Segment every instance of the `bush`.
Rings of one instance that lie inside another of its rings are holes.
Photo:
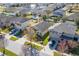
[[[48,18],[45,14],[43,17],[43,20],[49,19]]]

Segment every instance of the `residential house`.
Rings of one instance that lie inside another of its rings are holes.
[[[3,14],[9,15],[13,15],[14,16],[21,11],[22,7],[8,7],[6,8],[5,9],[5,13]]]
[[[70,20],[77,20],[75,19],[79,18],[79,13],[74,13],[66,17]]]
[[[0,15],[0,25],[1,23],[0,27],[7,25],[11,25],[9,24],[14,23],[16,27],[22,29],[22,30],[26,28],[26,25],[27,27],[29,23],[28,19],[25,18],[12,16]]]
[[[32,27],[34,28],[34,29],[37,33],[38,37],[43,38],[44,36],[48,36],[47,32],[48,34],[48,28],[52,25],[48,22],[43,21],[43,22],[40,23]]]
[[[25,18],[17,17],[16,17],[12,19],[11,19],[10,23],[14,23],[16,27],[23,30],[24,29],[29,25],[29,21],[31,21]]]
[[[66,34],[67,36],[67,34],[71,36],[72,37],[73,36],[74,38],[75,32],[77,28],[76,26],[71,24],[72,23],[66,22],[64,23],[57,23],[50,27],[49,26],[49,30],[50,34],[49,33],[50,37],[51,38],[55,38],[59,39],[62,34]]]

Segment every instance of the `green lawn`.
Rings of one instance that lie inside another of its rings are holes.
[[[43,43],[43,45],[47,45],[49,37],[48,35],[44,40]]]
[[[5,55],[10,56],[18,56],[16,54],[6,49],[5,50]],[[3,54],[4,49],[2,48],[0,48],[0,52],[2,52]]]
[[[47,45],[49,38],[49,32],[47,32],[43,37],[43,45]]]
[[[14,41],[18,40],[18,38],[14,36],[13,36],[9,38],[11,39],[10,40]]]
[[[49,33],[48,31],[43,37],[43,41],[48,37]]]
[[[34,48],[38,50],[41,50],[43,47],[33,44],[29,42],[25,42],[25,44],[33,46],[31,47]]]

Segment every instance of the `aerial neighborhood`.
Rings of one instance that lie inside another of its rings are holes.
[[[77,3],[22,3],[24,4],[20,3],[0,3],[0,56],[78,56],[79,54],[79,4]]]

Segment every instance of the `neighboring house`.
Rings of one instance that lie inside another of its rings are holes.
[[[79,13],[74,13],[69,16],[66,17],[70,20],[77,20],[75,19],[79,18]]]
[[[48,28],[52,25],[49,23],[44,21],[38,24],[33,27],[35,31],[36,31],[38,36],[42,38],[44,37],[42,36],[46,36],[44,35],[48,32]]]
[[[10,24],[9,22],[11,22],[9,21],[15,17],[9,16],[7,16],[3,14],[0,14],[0,22],[1,26],[2,26]]]
[[[24,8],[18,13],[21,15],[28,14],[26,13],[30,12],[30,8]]]
[[[10,23],[14,23],[16,27],[23,30],[24,29],[29,25],[30,20],[26,19],[27,18],[16,17],[12,19],[11,19]]]
[[[5,8],[5,13],[3,14],[9,15],[13,15],[14,16],[22,10],[24,8],[18,7],[9,7]]]
[[[65,12],[63,11],[65,10],[60,10],[62,9],[58,10],[57,10],[53,12],[53,16],[63,16]]]
[[[25,27],[28,26],[29,20],[25,18],[19,17],[10,16],[0,15],[0,25],[1,23],[0,27],[7,25],[11,25],[9,24],[14,23],[17,28],[23,29],[27,28]]]
[[[75,35],[75,32],[77,28],[76,26],[71,24],[67,22],[63,23],[57,23],[49,28],[49,30],[50,34],[49,34],[51,38],[61,38],[59,37],[63,34],[62,33],[73,35]]]

